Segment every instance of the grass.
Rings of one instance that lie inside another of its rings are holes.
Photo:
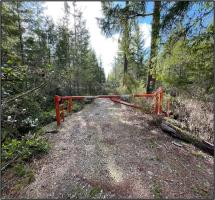
[[[156,157],[149,158],[149,161],[154,161],[161,162],[161,160],[158,156],[154,156]]]
[[[17,195],[22,189],[35,180],[35,175],[33,171],[29,166],[28,163],[26,163],[22,161],[18,162],[20,163],[14,163],[12,167],[8,169],[6,174],[4,174],[3,178],[6,185],[2,188],[2,192],[5,193],[9,193],[12,195]]]
[[[4,142],[1,149],[2,151],[2,165],[4,168],[4,172],[3,170],[2,175],[9,169],[9,177],[13,178],[17,179],[18,180],[14,182],[13,190],[18,190],[23,187],[27,185],[34,180],[34,174],[32,170],[29,165],[31,158],[48,152],[49,148],[49,145],[45,139],[39,135],[34,134],[36,135],[27,135],[21,139],[20,140],[16,139],[9,139]],[[7,174],[5,178],[7,179],[7,177],[8,173],[5,174]]]
[[[156,181],[155,180],[152,186],[151,191],[153,194],[155,199],[159,199],[162,198],[162,192],[161,188],[160,183],[159,183]]]
[[[92,198],[94,197],[101,192],[101,188],[97,186],[95,187],[94,187],[91,189],[89,193],[91,199]]]
[[[192,190],[195,194],[201,195],[199,196],[206,197],[204,196],[208,195],[208,190],[203,187],[202,188],[200,187],[194,187],[193,185]]]
[[[68,196],[72,196],[72,198],[77,199],[89,198],[90,199],[94,198],[98,198],[98,195],[101,193],[102,189],[98,186],[91,187],[89,188],[85,188],[81,185],[76,185],[76,186],[72,188],[72,190],[68,193],[67,194]]]
[[[157,145],[155,141],[153,140],[155,139],[150,139],[148,143],[150,149],[151,147],[152,149],[157,147]]]

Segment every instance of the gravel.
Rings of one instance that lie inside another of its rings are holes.
[[[56,198],[151,198],[158,196],[165,198],[211,198],[213,194],[213,158],[203,153],[204,157],[193,156],[190,152],[197,150],[192,145],[184,144],[181,148],[172,144],[173,138],[166,135],[157,127],[152,125],[153,116],[145,114],[124,105],[116,104],[109,100],[105,99],[96,99],[93,103],[86,105],[84,109],[77,113],[67,116],[57,134],[47,133],[51,147],[49,154],[34,162],[35,174],[35,181],[33,182],[20,192],[19,198]],[[204,188],[206,192],[202,192],[200,188]]]

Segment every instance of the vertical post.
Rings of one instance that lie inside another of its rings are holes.
[[[67,102],[67,112],[71,112],[72,108],[72,97],[68,99]]]
[[[156,102],[155,103],[155,113],[159,115],[159,113],[160,115],[162,111],[162,107],[163,95],[163,90],[160,86],[155,93]]]
[[[57,125],[59,128],[60,124],[60,105],[59,107],[60,98],[62,97],[55,95],[55,99],[54,97],[55,103],[56,117]]]
[[[72,110],[73,104],[72,99],[71,97],[70,102],[70,113]]]
[[[68,98],[67,103],[67,112],[69,112],[70,108],[70,102]]]
[[[155,99],[155,113],[158,114],[158,109],[159,95],[158,97],[159,94],[157,89],[154,93],[155,97],[154,95]]]
[[[163,89],[161,87],[159,88],[160,90],[159,97],[160,95],[159,101],[160,99],[159,106],[159,114],[163,113],[162,112],[162,108],[163,96]]]
[[[158,90],[157,97],[157,113],[159,116],[160,112],[160,92]]]

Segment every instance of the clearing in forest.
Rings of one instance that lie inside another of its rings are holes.
[[[96,99],[94,102],[88,105],[81,111],[65,118],[65,122],[62,125],[57,134],[47,133],[51,147],[50,152],[39,160],[35,160],[34,166],[35,172],[35,181],[20,192],[19,197],[30,198],[112,198],[116,197],[135,198],[212,198],[213,192],[213,157],[199,151],[191,145],[177,141],[164,133],[153,122],[153,116],[145,114],[141,112],[113,102],[107,99]]]

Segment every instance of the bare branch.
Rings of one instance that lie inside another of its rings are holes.
[[[33,92],[41,88],[47,84],[47,82],[45,82],[43,83],[37,87],[22,93],[17,95],[14,97],[7,99],[2,103],[2,107],[3,107],[7,104],[15,100],[16,99],[20,98],[26,95],[28,95]]]

